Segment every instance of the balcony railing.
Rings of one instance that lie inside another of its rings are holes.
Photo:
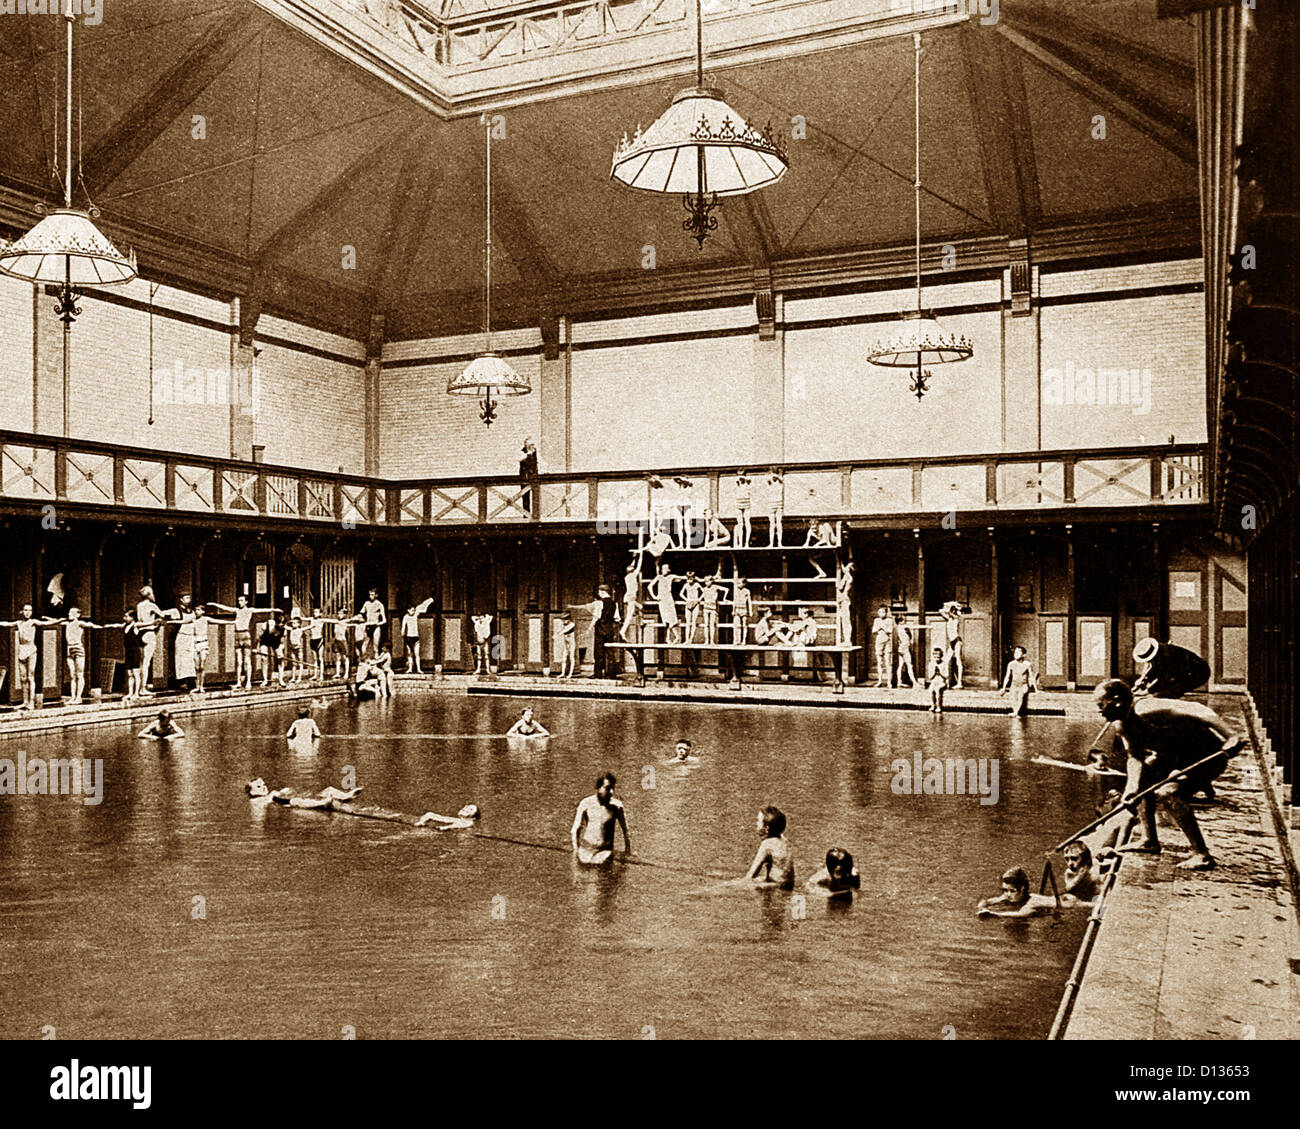
[[[737,468],[694,468],[541,476],[526,485],[516,476],[475,476],[393,481],[0,431],[0,502],[148,514],[360,527],[421,528],[485,525],[595,524],[614,532],[674,514],[700,518],[707,509],[724,517],[734,514]],[[781,498],[786,518],[858,519],[975,511],[1071,511],[1136,507],[1175,507],[1205,503],[1204,445],[1186,445],[784,465]],[[753,512],[760,517],[768,511],[767,464],[753,473]]]

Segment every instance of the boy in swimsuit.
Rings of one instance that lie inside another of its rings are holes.
[[[754,638],[756,643],[760,645],[789,645],[792,641],[789,627],[781,620],[773,618],[770,608],[765,607],[754,627]]]
[[[391,646],[385,642],[381,647],[378,657],[374,661],[373,666],[380,685],[381,696],[387,698],[393,696],[393,678]]]
[[[302,682],[304,670],[305,649],[304,644],[304,633],[301,616],[293,615],[287,635],[286,658],[286,665],[291,671],[291,682],[295,684]]]
[[[1008,662],[1004,679],[1000,692],[1011,694],[1011,716],[1020,716],[1025,712],[1029,693],[1037,688],[1036,677],[1026,657],[1025,647],[1016,646],[1013,651],[1013,658]]]
[[[878,608],[878,613],[871,627],[877,666],[877,688],[888,687],[892,689],[893,647],[897,631],[897,625],[887,607],[883,605]]]
[[[954,689],[962,689],[964,676],[963,655],[963,642],[961,636],[961,621],[963,614],[962,605],[955,601],[950,601],[941,608],[940,613],[946,620],[944,627],[947,649],[944,657],[945,665],[945,673],[951,675],[954,667],[956,673],[951,683]]]
[[[944,692],[947,687],[946,668],[943,648],[935,647],[932,652],[930,666],[927,673],[928,687],[931,703],[930,712],[943,713],[943,698]]]
[[[139,592],[141,598],[137,605],[136,616],[140,625],[139,632],[142,646],[140,667],[139,694],[143,696],[154,696],[149,687],[152,675],[151,668],[158,641],[161,621],[166,617],[155,601],[154,591],[150,585],[144,585]]]
[[[84,696],[86,653],[84,632],[89,629],[103,629],[101,625],[82,619],[79,607],[73,604],[68,610],[68,618],[65,627],[66,663],[71,687],[70,704],[80,704]]]
[[[525,708],[521,713],[520,717],[507,732],[507,737],[537,737],[542,738],[549,737],[550,733],[539,722],[535,721],[532,708]]]
[[[308,622],[308,638],[311,651],[313,668],[312,681],[324,681],[324,667],[325,663],[324,648],[324,621],[320,608],[315,608]]]
[[[350,645],[349,641],[350,629],[350,620],[338,615],[333,621],[332,635],[335,666],[335,678],[347,681],[351,668]]]
[[[769,538],[768,547],[781,547],[783,538],[783,518],[784,502],[783,487],[784,483],[782,471],[774,467],[766,479],[769,526]]]
[[[836,627],[838,644],[847,645],[852,643],[852,602],[851,597],[855,566],[850,560],[839,569],[836,586]]]
[[[616,780],[614,774],[606,772],[597,778],[595,794],[585,798],[579,803],[571,829],[571,842],[573,851],[578,861],[586,865],[601,865],[609,862],[613,859],[616,825],[622,830],[626,855],[632,852],[623,803],[613,795]]]
[[[565,610],[561,619],[561,629],[563,650],[560,679],[572,679],[576,666],[576,626],[571,612]]]
[[[253,673],[252,618],[255,612],[262,612],[270,609],[256,609],[249,606],[247,597],[239,594],[235,608],[217,603],[211,605],[220,610],[233,612],[235,633],[234,642],[236,662],[236,690],[252,689]]]
[[[701,608],[703,616],[704,639],[707,644],[717,644],[718,614],[719,600],[723,590],[720,585],[718,576],[714,575],[707,578],[701,592]]]
[[[16,628],[17,640],[16,654],[19,682],[24,701],[17,709],[35,709],[35,704],[38,648],[37,647],[37,630],[39,626],[55,622],[46,618],[38,619],[34,618],[32,605],[24,603],[18,620],[5,622],[4,626]]]
[[[309,740],[313,742],[321,739],[321,733],[315,721],[311,718],[309,706],[303,706],[299,708],[297,720],[293,722],[286,734],[286,738],[290,743],[301,739],[305,742]]]
[[[705,547],[713,548],[730,545],[731,533],[715,514],[709,509],[705,509],[705,520],[706,534]]]
[[[132,702],[138,697],[139,689],[141,644],[134,611],[128,607],[123,614],[123,628],[124,662],[127,678],[126,692],[123,701],[124,705]]]
[[[768,806],[758,812],[756,828],[761,838],[760,846],[750,867],[741,881],[748,881],[760,886],[772,886],[787,890],[794,889],[795,878],[792,847],[785,838],[786,818],[779,808]]]
[[[684,604],[685,626],[684,643],[693,645],[698,626],[703,588],[693,570],[687,570],[680,592]]]
[[[368,592],[368,599],[362,607],[361,613],[364,617],[366,627],[365,634],[367,646],[367,654],[372,658],[378,655],[382,628],[387,622],[387,614],[383,603],[378,598],[378,590],[372,587]]]
[[[656,600],[659,621],[664,630],[664,643],[680,641],[680,628],[673,591],[673,583],[686,578],[672,573],[669,564],[662,564],[659,572],[648,585],[649,594]]]
[[[201,694],[205,692],[206,659],[209,653],[209,618],[206,613],[206,605],[200,603],[194,610],[192,626],[193,636],[192,642],[195,677],[195,685],[190,693]]]
[[[860,876],[851,854],[843,848],[832,847],[826,853],[824,866],[805,882],[805,890],[830,894],[849,893],[860,888]]]
[[[637,624],[637,616],[640,606],[639,600],[641,580],[640,572],[641,566],[641,551],[637,550],[624,576],[624,616],[620,637],[624,643],[628,641],[629,635]]]
[[[751,485],[753,480],[743,470],[736,479],[735,501],[737,514],[735,545],[739,548],[749,547],[752,532],[750,512],[752,501]]]
[[[401,631],[406,659],[406,673],[421,674],[419,654],[419,621],[415,606],[411,606],[401,621]]]
[[[733,604],[733,629],[731,641],[733,645],[744,645],[747,640],[749,619],[752,614],[753,608],[752,596],[744,577],[739,577],[734,581]]]
[[[911,628],[907,626],[904,616],[900,613],[896,618],[896,650],[897,660],[896,685],[900,687],[904,686],[903,676],[906,671],[908,687],[915,687],[917,683],[912,661],[912,652],[913,636]]]
[[[474,674],[479,674],[481,666],[482,674],[487,675],[491,674],[491,664],[490,645],[492,633],[491,628],[492,618],[490,614],[470,616],[473,627],[473,646],[475,662]]]

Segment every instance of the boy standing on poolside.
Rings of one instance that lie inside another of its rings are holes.
[[[871,631],[874,640],[877,669],[877,678],[876,687],[893,686],[893,647],[897,626],[887,607],[883,605],[878,608],[878,614],[872,624]]]

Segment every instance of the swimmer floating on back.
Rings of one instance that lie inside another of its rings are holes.
[[[270,790],[261,777],[245,784],[245,789],[252,800],[267,799],[274,803],[301,809],[328,811],[360,817],[400,823],[419,828],[429,828],[436,831],[469,829],[480,816],[480,809],[475,804],[466,804],[453,818],[428,811],[418,818],[372,805],[357,805],[352,802],[362,791],[361,787],[343,790],[328,786],[313,796],[298,796],[289,788]]]
[[[612,795],[616,781],[612,773],[604,773],[596,780],[596,792],[579,802],[571,830],[571,844],[577,860],[584,865],[602,865],[611,861],[614,853],[615,825],[622,829],[626,854],[632,853],[623,803]]]

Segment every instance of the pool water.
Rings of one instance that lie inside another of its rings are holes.
[[[282,737],[297,711],[273,706],[181,718],[190,736],[165,754],[126,728],[0,745],[0,755],[103,757],[106,777],[102,805],[85,806],[78,797],[0,797],[0,1037],[37,1039],[48,1025],[62,1038],[647,1037],[1041,1038],[1048,1030],[1084,928],[1085,912],[1021,923],[977,919],[972,908],[1008,865],[1024,864],[1037,888],[1044,850],[1092,817],[1099,786],[1083,774],[1028,763],[1035,753],[1076,759],[1097,728],[1091,722],[903,712],[545,700],[538,717],[555,735],[545,744],[447,735],[504,734],[523,702],[500,697],[405,696],[355,707],[339,702],[315,712],[325,737],[315,750],[290,749]],[[481,833],[564,849],[574,809],[602,769],[617,773],[637,856],[660,865],[584,871],[560,851],[249,802],[242,785],[254,776],[304,792],[342,783],[351,765],[368,801],[415,814],[481,805]],[[755,811],[768,803],[786,811],[801,884],[832,844],[849,848],[862,872],[862,889],[849,904],[746,889],[721,891],[709,874],[743,874],[756,848]],[[923,755],[998,758],[1000,798],[990,806],[969,795],[895,795],[891,761]],[[663,764],[678,736],[691,738],[701,762],[686,768]]]

